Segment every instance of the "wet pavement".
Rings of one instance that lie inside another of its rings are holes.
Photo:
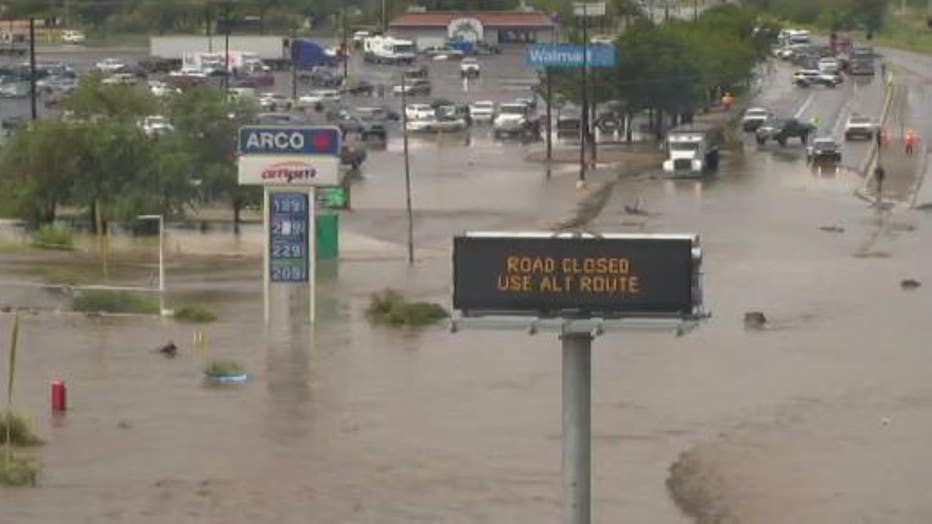
[[[150,318],[113,319],[43,313],[25,316],[15,399],[19,409],[32,415],[48,444],[37,451],[46,465],[40,489],[0,491],[0,522],[278,522],[481,523],[558,521],[560,512],[560,358],[557,337],[516,332],[466,331],[453,335],[438,327],[415,333],[370,326],[363,313],[371,293],[391,285],[422,299],[449,303],[451,234],[469,229],[539,229],[574,206],[576,171],[572,166],[548,167],[523,160],[543,145],[503,144],[478,135],[469,141],[419,139],[411,142],[418,264],[376,255],[320,264],[319,321],[312,331],[303,320],[304,290],[275,290],[273,325],[263,328],[259,254],[242,256],[257,231],[241,234],[169,230],[169,303],[193,300],[216,309],[221,320],[206,327],[207,349],[193,348],[194,326]],[[706,300],[714,316],[687,337],[641,332],[609,333],[593,343],[593,522],[687,522],[666,493],[667,469],[682,451],[738,432],[802,426],[807,431],[784,445],[804,451],[840,433],[850,440],[876,428],[877,414],[896,416],[896,398],[929,403],[926,317],[932,301],[923,288],[907,294],[898,286],[902,277],[929,281],[929,217],[919,213],[880,214],[852,196],[863,180],[854,170],[868,153],[866,143],[845,144],[841,170],[814,173],[800,145],[759,147],[748,141],[725,155],[720,173],[698,180],[671,180],[654,171],[623,179],[593,229],[608,232],[697,232],[703,240]],[[362,181],[354,187],[354,212],[342,214],[343,226],[357,236],[401,247],[405,241],[403,161],[397,140],[383,152],[371,152]],[[781,63],[755,102],[786,116],[820,117],[826,133],[836,133],[852,110],[879,117],[884,92],[878,82],[847,82],[836,89],[799,90],[789,83],[789,69]],[[832,479],[836,499],[856,508],[867,497],[877,506],[894,503],[905,492],[909,501],[924,500],[920,482],[888,473],[866,496],[855,466],[848,478]],[[41,254],[0,254],[3,280],[40,281],[47,268],[67,265],[69,257]],[[218,390],[202,384],[200,368],[213,356],[244,360],[253,378],[245,387]],[[155,257],[151,242],[123,242],[124,263],[113,268],[121,283],[150,283]],[[30,306],[52,307],[64,299],[47,291],[0,284],[0,297]],[[49,414],[49,382],[58,376],[67,379],[72,409],[61,419]],[[813,404],[825,410],[853,404],[866,417],[832,417],[832,432],[808,418]],[[916,470],[929,472],[925,450],[914,439],[876,443],[879,450],[901,445],[915,451]],[[740,322],[746,310],[764,310],[773,329],[747,333]],[[771,469],[752,469],[756,455],[749,452],[738,471],[767,484]],[[180,356],[171,361],[149,351],[171,339],[181,347]],[[203,242],[230,256],[197,256],[187,248]],[[776,500],[793,501],[793,491],[782,484],[771,492]],[[628,215],[623,207],[637,201],[647,215]],[[923,416],[912,435],[932,433]],[[802,463],[797,470],[814,476],[822,469]],[[826,224],[844,229],[840,234],[818,229]],[[91,251],[83,256],[88,268],[96,262]],[[613,176],[600,170],[594,181]]]

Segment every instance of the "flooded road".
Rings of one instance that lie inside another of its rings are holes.
[[[308,329],[300,305],[305,293],[276,290],[272,326],[263,327],[258,236],[253,228],[239,236],[169,231],[169,302],[199,301],[218,311],[219,321],[204,328],[153,318],[91,318],[42,312],[25,316],[15,399],[19,409],[32,415],[47,445],[37,451],[46,466],[40,489],[0,491],[0,523],[118,522],[435,523],[556,522],[560,514],[560,355],[557,337],[519,332],[466,331],[452,335],[440,327],[416,333],[371,326],[363,316],[370,293],[391,285],[427,301],[450,302],[450,234],[469,229],[538,229],[573,207],[576,171],[524,163],[523,156],[541,145],[496,144],[479,136],[470,147],[425,142],[412,147],[418,262],[412,269],[394,251],[321,264],[318,326]],[[703,244],[706,300],[714,316],[689,336],[637,331],[607,334],[595,341],[593,359],[593,522],[688,522],[669,498],[665,485],[669,467],[682,452],[700,446],[723,478],[753,479],[739,495],[761,489],[770,505],[741,522],[841,522],[907,501],[917,509],[904,522],[928,521],[920,473],[932,471],[923,446],[932,430],[925,412],[930,404],[927,313],[932,302],[924,287],[908,294],[898,286],[902,277],[931,282],[928,216],[902,212],[880,216],[851,195],[862,182],[856,172],[812,173],[801,147],[746,146],[727,154],[720,173],[704,180],[669,180],[651,173],[622,180],[594,228],[606,232],[697,232]],[[364,179],[354,187],[354,212],[342,215],[344,232],[391,247],[404,245],[402,161],[395,143],[370,157]],[[802,92],[783,82],[762,91],[760,102],[788,115],[819,116],[831,128],[853,107],[879,115],[877,85]],[[69,259],[58,254],[0,254],[3,280],[39,281],[50,266],[66,265]],[[249,385],[230,389],[206,388],[200,377],[205,361],[219,357],[240,358],[253,376]],[[138,247],[119,273],[120,280],[142,286],[150,278],[155,252]],[[4,285],[0,297],[43,307],[62,300],[45,290]],[[49,415],[49,382],[56,377],[67,379],[71,409],[63,418]],[[763,310],[773,329],[747,332],[741,321],[746,310]],[[905,433],[877,434],[880,417],[910,421]],[[172,339],[181,347],[178,359],[165,359],[150,350]],[[869,462],[830,462],[865,450],[870,441]],[[845,164],[858,165],[859,144],[845,149]],[[196,329],[206,331],[207,349],[192,347]],[[627,215],[623,206],[636,201],[648,215]],[[896,476],[905,455],[911,457],[910,475]],[[198,243],[208,243],[214,255],[197,254]],[[596,182],[612,175],[604,169],[591,176]],[[776,517],[790,506],[796,519]],[[827,225],[843,228],[842,234],[821,231]]]

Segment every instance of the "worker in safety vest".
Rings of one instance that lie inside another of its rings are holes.
[[[722,98],[722,103],[726,110],[729,110],[734,106],[735,98],[727,91]]]
[[[912,155],[915,146],[918,141],[918,137],[913,130],[907,130],[905,137],[905,143],[906,147],[905,151],[907,155]]]

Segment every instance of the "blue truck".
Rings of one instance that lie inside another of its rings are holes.
[[[310,40],[302,39],[297,39],[292,42],[291,54],[291,58],[295,66],[299,69],[310,69],[322,67],[336,67],[338,63],[337,57],[327,53],[325,48],[319,44]]]

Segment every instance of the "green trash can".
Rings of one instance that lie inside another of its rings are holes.
[[[339,257],[339,215],[335,214],[318,214],[316,217],[316,257],[321,260],[336,259]]]

